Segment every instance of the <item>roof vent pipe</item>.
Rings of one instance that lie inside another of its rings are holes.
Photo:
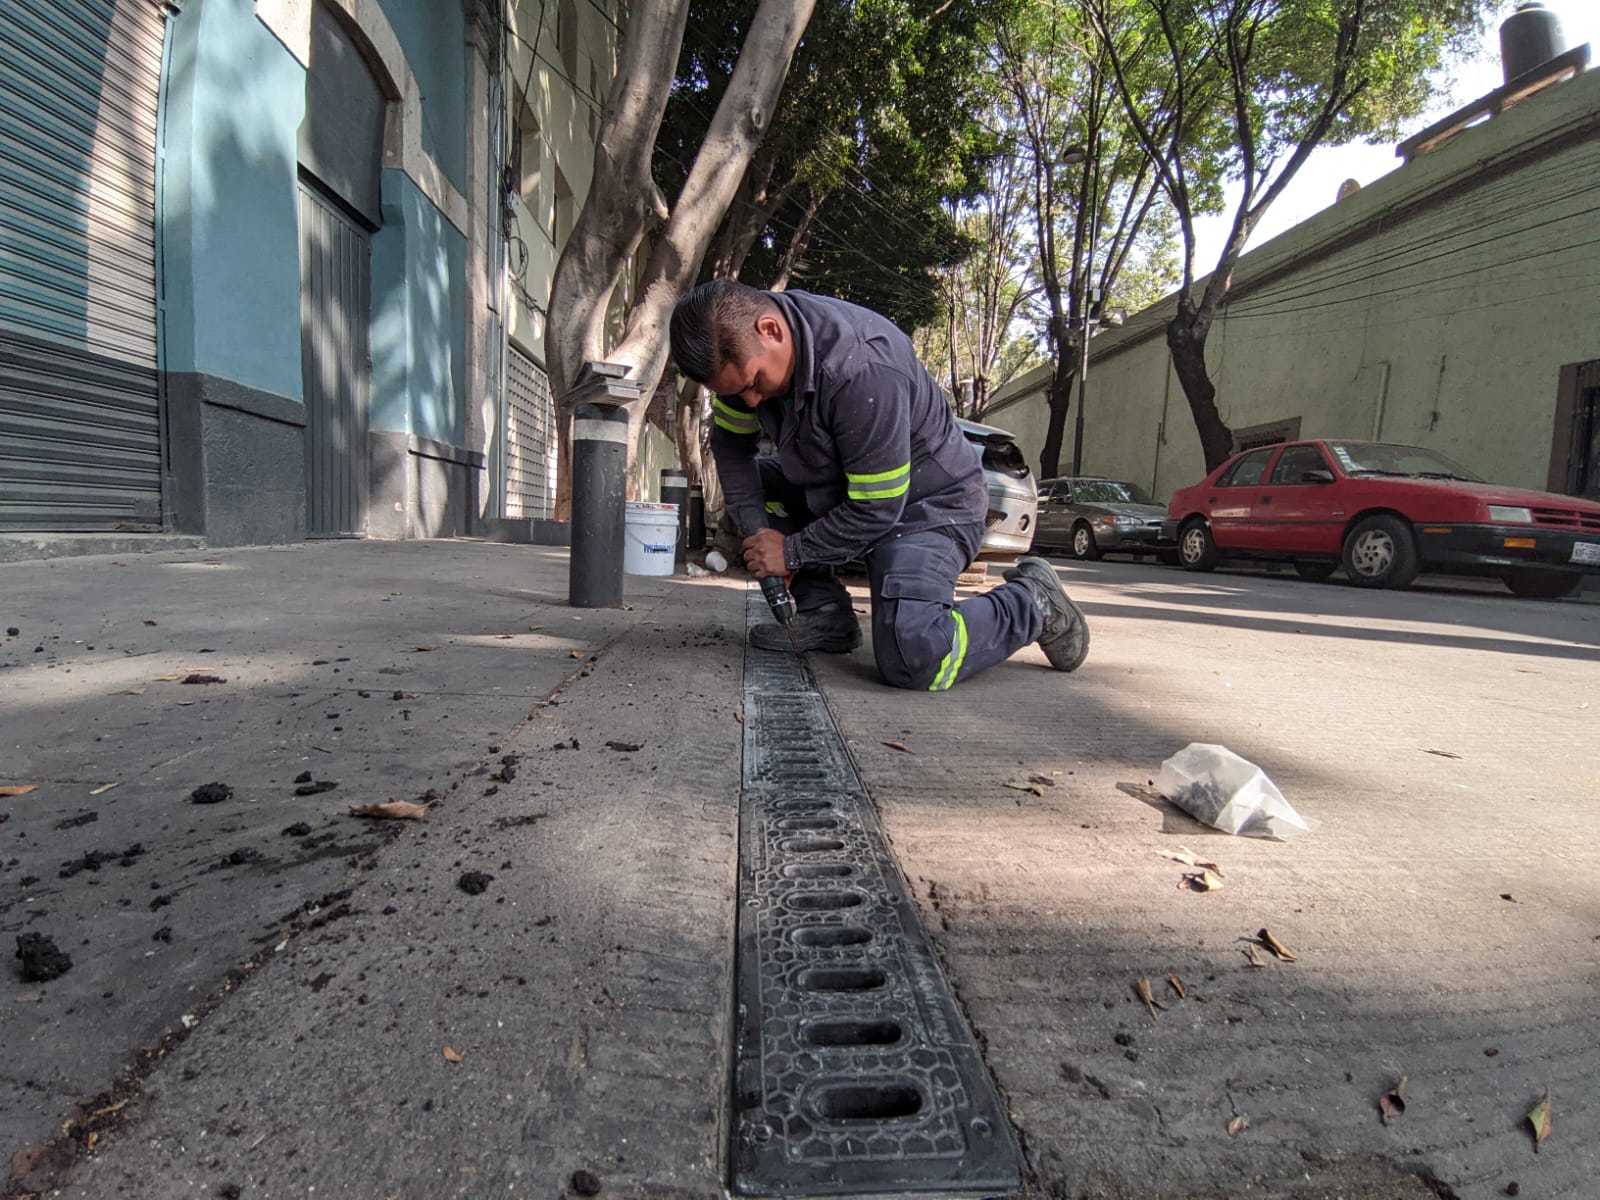
[[[1566,48],[1559,17],[1537,0],[1524,0],[1512,15],[1501,24],[1499,30],[1503,76],[1506,83],[1540,66],[1563,52]]]

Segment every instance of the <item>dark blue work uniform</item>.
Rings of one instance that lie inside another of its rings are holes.
[[[790,393],[750,408],[737,397],[714,399],[710,441],[730,515],[744,536],[766,527],[785,533],[784,554],[797,607],[803,612],[850,599],[831,568],[861,558],[869,569],[875,659],[884,679],[893,686],[941,690],[1008,657],[1041,635],[1044,621],[1030,593],[1020,583],[1009,583],[955,605],[955,578],[977,557],[989,501],[978,451],[962,435],[939,388],[921,365],[907,336],[880,314],[839,300],[792,291],[772,294],[792,330],[796,364]],[[776,458],[756,456],[763,432],[777,448]]]

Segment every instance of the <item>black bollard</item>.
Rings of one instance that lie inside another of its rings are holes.
[[[569,604],[575,607],[614,607],[622,603],[625,526],[625,495],[629,422],[627,410],[619,406],[581,403],[573,409],[571,537]]]
[[[690,485],[689,492],[685,544],[688,549],[699,550],[705,546],[706,537],[703,488],[699,485]]]
[[[680,469],[662,469],[660,477],[660,502],[676,505],[678,535],[675,552],[674,564],[681,565],[685,562],[688,499],[688,474]]]

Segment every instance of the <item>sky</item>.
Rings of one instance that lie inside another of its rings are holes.
[[[1364,186],[1402,165],[1391,144],[1372,146],[1359,143],[1340,147],[1326,147],[1315,151],[1266,213],[1247,245],[1247,251],[1306,219],[1333,203],[1341,182],[1353,178]],[[1497,26],[1517,8],[1514,0],[1501,5],[1474,59],[1451,68],[1453,82],[1448,99],[1408,125],[1403,132],[1407,137],[1502,84]],[[1567,48],[1589,43],[1591,71],[1600,67],[1600,0],[1544,0],[1545,7],[1559,17]],[[1195,264],[1197,275],[1204,275],[1216,261],[1231,221],[1231,212],[1226,216],[1201,218],[1196,221],[1197,249]],[[1237,204],[1237,189],[1230,195],[1230,204]]]

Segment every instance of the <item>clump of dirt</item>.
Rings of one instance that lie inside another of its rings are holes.
[[[598,1177],[591,1172],[581,1169],[574,1172],[570,1178],[569,1184],[573,1192],[579,1197],[594,1197],[599,1195],[601,1190],[601,1182]]]
[[[538,821],[547,817],[549,813],[536,813],[517,816],[500,818],[491,823],[494,829],[506,829],[522,827],[534,824]]]
[[[85,811],[74,816],[58,821],[55,825],[55,829],[62,830],[78,827],[98,821],[98,811]]]
[[[294,823],[282,830],[282,834],[287,836],[300,837],[308,835],[312,832],[312,827],[307,823],[302,821]]]
[[[222,802],[231,798],[233,791],[230,785],[220,782],[212,782],[200,786],[193,790],[190,795],[191,802],[197,804],[213,804]]]
[[[226,679],[217,675],[197,672],[192,672],[180,681],[181,684],[190,685],[216,684],[225,683]]]
[[[112,862],[124,867],[130,866],[146,852],[141,843],[136,843],[121,852],[97,850],[88,852],[79,858],[63,863],[58,873],[58,877],[64,879],[71,878],[84,871],[98,871],[103,866]]]
[[[45,982],[66,974],[72,968],[72,961],[68,955],[60,950],[52,938],[47,935],[35,933],[17,935],[15,957],[21,961],[21,973],[24,982]]]
[[[295,796],[310,796],[334,790],[340,785],[336,782],[324,780],[322,781],[310,781],[297,785],[294,791]]]
[[[458,880],[457,885],[461,891],[469,895],[479,895],[486,891],[494,877],[487,873],[476,871],[469,871],[462,874]]]

